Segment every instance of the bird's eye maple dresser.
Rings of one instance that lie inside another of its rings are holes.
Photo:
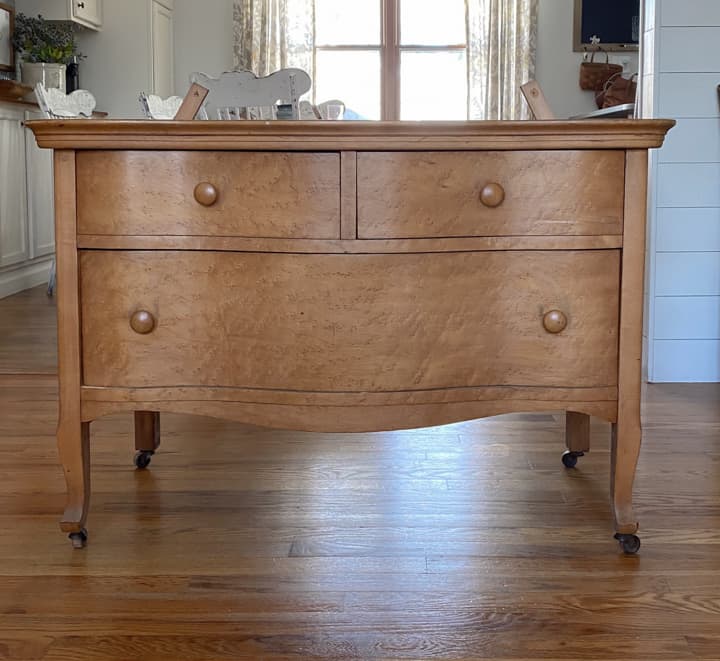
[[[639,547],[631,492],[640,446],[641,351],[648,149],[661,146],[671,120],[413,123],[329,122],[31,121],[39,146],[54,148],[58,282],[60,411],[58,443],[69,496],[61,525],[78,547],[85,544],[90,490],[90,421],[118,411],[135,411],[136,465],[144,468],[159,444],[159,411],[185,412],[292,430],[359,432],[423,427],[511,412],[567,410],[565,464],[570,467],[589,446],[589,415],[612,422],[611,500],[616,535],[627,553]]]

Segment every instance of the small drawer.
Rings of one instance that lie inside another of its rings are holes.
[[[77,153],[77,177],[78,233],[83,234],[126,235],[185,235],[339,239],[340,225],[340,154],[332,153],[89,151]]]
[[[478,236],[545,235],[622,235],[625,156],[623,151],[557,151],[537,152],[501,151],[497,152],[403,152],[358,154],[358,237],[364,239]]]

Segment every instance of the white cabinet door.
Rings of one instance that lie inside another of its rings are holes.
[[[70,0],[72,4],[71,7],[71,14],[74,21],[89,27],[99,28],[102,27],[102,0]]]
[[[156,0],[152,0],[152,41],[153,73],[153,93],[165,98],[174,94],[173,47],[173,11]]]
[[[26,128],[27,195],[31,258],[47,255],[54,252],[54,204],[53,167],[52,150],[39,148],[31,131]],[[41,114],[28,112],[27,119],[42,119]]]
[[[0,108],[0,267],[25,261],[29,256],[28,226],[27,217],[25,140],[24,115],[21,111]]]

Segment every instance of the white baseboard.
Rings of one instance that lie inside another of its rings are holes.
[[[4,298],[22,291],[48,282],[52,260],[52,256],[47,257],[49,258],[16,268],[0,271],[0,299]]]

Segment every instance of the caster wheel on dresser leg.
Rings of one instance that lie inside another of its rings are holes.
[[[633,534],[626,534],[616,533],[613,538],[617,539],[625,554],[630,555],[634,555],[639,551],[641,543],[639,537]]]
[[[87,542],[88,536],[87,530],[83,528],[81,531],[69,534],[69,538],[71,542],[74,549],[81,549],[85,547]]]
[[[567,450],[563,453],[562,457],[562,461],[563,465],[567,468],[573,468],[576,466],[578,458],[584,456],[584,452],[579,452]]]
[[[154,453],[153,451],[140,451],[135,454],[134,463],[136,468],[141,470],[146,469],[150,465],[152,457]]]

